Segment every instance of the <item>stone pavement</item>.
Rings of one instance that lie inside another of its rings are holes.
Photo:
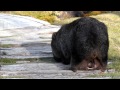
[[[28,63],[24,63],[12,65],[2,65],[0,73],[0,75],[2,78],[17,79],[111,79],[111,77],[91,77],[91,75],[95,75],[100,74],[100,71],[99,70],[89,71],[84,71],[80,70],[76,72],[72,72],[71,70],[67,70],[69,69],[69,65],[64,65],[60,63],[34,63],[26,62]],[[112,70],[110,71],[109,69],[109,72],[113,72]],[[108,73],[107,71],[104,73]]]

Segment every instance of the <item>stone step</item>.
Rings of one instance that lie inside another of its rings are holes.
[[[51,55],[42,55],[44,54],[37,56],[0,56],[0,58],[4,58],[15,59],[22,59],[20,60],[25,59],[31,59],[29,58],[33,59],[46,58],[54,57]]]
[[[52,57],[52,52],[51,48],[50,43],[25,43],[21,45],[17,44],[12,45],[12,47],[10,48],[0,48],[0,52],[1,58],[13,58],[16,59],[14,58],[19,59],[22,58],[20,59],[31,58],[37,58],[48,57]]]
[[[87,71],[83,70],[79,70],[76,72],[74,72],[70,70],[69,69],[70,66],[68,65],[64,65],[60,63],[26,63],[22,64],[8,65],[2,65],[1,68],[0,72],[0,76],[8,78],[20,78],[18,79],[22,78],[35,79],[87,79],[85,78],[92,79],[101,79],[112,78],[110,77],[90,77],[90,75],[93,75],[100,74],[100,70],[96,70],[92,71],[94,70]],[[109,70],[109,72],[114,72],[114,70]],[[103,72],[106,73],[108,73],[108,71]]]
[[[37,47],[26,48],[22,47],[24,48],[5,48],[7,49],[3,48],[5,49],[1,48],[1,53],[5,53],[2,55],[9,55],[7,56],[16,55],[22,55],[20,56],[24,55],[23,56],[33,55],[37,56],[35,55],[47,54],[51,54],[52,52],[50,46],[49,48],[45,47],[41,48],[43,47],[39,47],[35,48]]]

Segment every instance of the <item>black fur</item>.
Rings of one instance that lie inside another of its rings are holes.
[[[79,19],[78,19],[68,24],[63,25],[58,32],[53,33],[52,38],[51,45],[54,59],[59,62],[63,62],[65,64],[71,64],[71,68],[73,71],[79,69],[87,69],[88,66],[87,65],[88,63],[92,62],[97,65],[96,62],[99,62],[99,64],[96,68],[96,69],[98,68],[102,69],[102,67],[105,71],[107,65],[108,55],[109,44],[107,28],[105,24],[101,22],[94,18],[88,17],[84,17]],[[83,62],[84,60],[84,64]],[[86,65],[84,65],[85,63]]]

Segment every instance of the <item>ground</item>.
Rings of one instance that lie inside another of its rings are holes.
[[[92,79],[98,78],[102,79],[107,78],[113,78],[108,76],[104,77],[94,77],[94,75],[100,74],[100,71],[79,71],[76,73],[69,70],[68,71],[69,65],[65,65],[58,63],[54,62],[52,54],[50,45],[52,33],[57,31],[60,27],[60,26],[51,25],[47,22],[46,22],[29,17],[12,15],[4,14],[0,14],[0,55],[1,60],[4,58],[14,59],[16,60],[15,63],[10,64],[6,65],[7,64],[1,64],[0,77],[1,78],[17,78],[22,79],[20,78],[39,79],[43,78],[48,79],[48,78],[55,79],[72,79],[76,78],[81,79],[94,78]],[[114,69],[109,69],[109,70],[104,73],[109,73],[114,72]],[[43,58],[43,60],[40,59]]]

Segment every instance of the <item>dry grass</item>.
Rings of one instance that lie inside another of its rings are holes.
[[[6,12],[2,12],[0,13],[5,13],[18,15],[29,16],[39,19],[47,21],[51,23],[52,23],[57,20],[58,20],[56,16],[57,16],[57,12],[49,11],[10,11]]]

